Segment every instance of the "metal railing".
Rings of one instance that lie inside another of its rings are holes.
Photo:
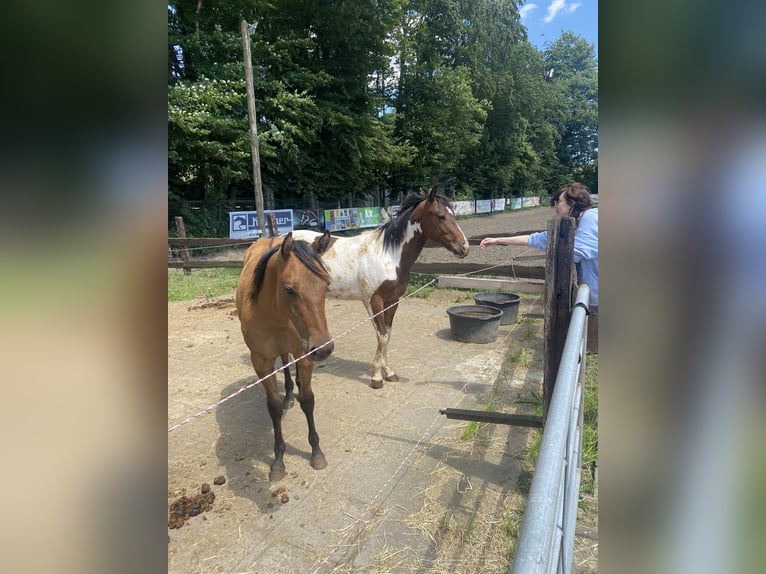
[[[580,284],[571,317],[547,418],[545,423],[541,447],[532,482],[512,568],[512,574],[561,573],[567,574],[571,571],[579,494],[582,437],[584,380],[589,288]]]

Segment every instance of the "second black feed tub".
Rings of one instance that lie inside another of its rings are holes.
[[[502,325],[510,325],[517,321],[520,298],[517,294],[501,292],[487,292],[473,295],[474,302],[478,305],[490,306],[502,310],[503,314],[500,323]]]

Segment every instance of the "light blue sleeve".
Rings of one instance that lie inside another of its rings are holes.
[[[542,232],[537,232],[530,234],[528,241],[528,246],[538,249],[542,251],[546,251],[547,247],[547,230]]]
[[[588,210],[583,214],[575,234],[574,243],[574,262],[577,263],[583,260],[598,260],[598,208],[593,208]]]

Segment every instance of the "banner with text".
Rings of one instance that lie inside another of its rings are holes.
[[[237,212],[229,212],[230,224],[230,238],[242,239],[254,237],[259,237],[261,234],[257,218],[257,211],[241,211]],[[293,220],[293,212],[290,208],[283,210],[264,210],[265,217],[269,214],[274,214],[277,226],[277,233],[280,235],[288,233],[294,229]],[[268,233],[268,224],[265,225]]]

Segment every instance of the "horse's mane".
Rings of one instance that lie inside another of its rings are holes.
[[[404,239],[405,234],[410,217],[415,208],[429,196],[411,192],[405,198],[402,203],[397,218],[389,220],[376,231],[383,234],[383,241],[384,249],[389,251],[399,247]],[[448,199],[439,195],[435,195],[435,199],[449,208],[450,203]]]
[[[312,273],[325,280],[329,280],[329,274],[325,265],[321,257],[313,250],[308,242],[301,240],[294,240],[292,251],[298,258]],[[255,268],[254,275],[253,298],[257,299],[265,277],[268,262],[275,253],[281,249],[281,245],[274,246],[262,256]]]

